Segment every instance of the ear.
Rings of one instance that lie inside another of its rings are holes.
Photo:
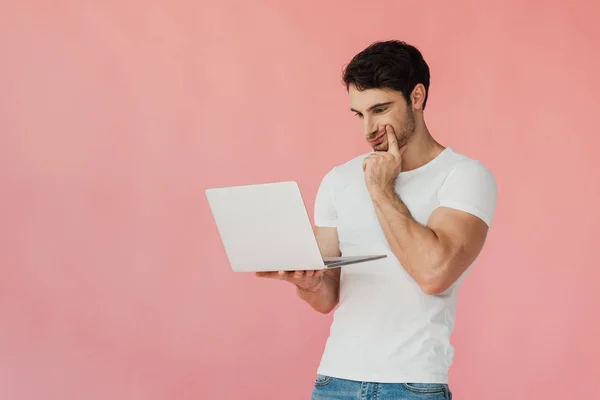
[[[416,85],[411,94],[411,100],[413,109],[418,110],[423,110],[423,106],[426,96],[426,90],[423,84],[420,83]]]

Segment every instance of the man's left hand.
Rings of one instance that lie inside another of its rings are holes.
[[[365,173],[365,178],[367,189],[371,195],[389,190],[393,190],[394,184],[401,170],[402,159],[402,155],[406,148],[406,144],[400,148],[392,126],[386,125],[386,131],[388,146],[388,151],[383,151],[375,152],[366,157],[363,161],[363,170]]]

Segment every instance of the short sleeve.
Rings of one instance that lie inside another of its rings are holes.
[[[445,180],[438,193],[439,206],[451,208],[466,212],[476,216],[482,220],[490,227],[494,216],[497,202],[497,185],[494,177],[490,171],[479,161],[473,160],[468,160],[458,163]]]
[[[327,173],[322,180],[316,195],[314,210],[314,220],[316,226],[325,227],[337,227],[337,215],[335,203],[335,168]]]

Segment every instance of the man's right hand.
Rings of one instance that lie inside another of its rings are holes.
[[[305,271],[284,271],[262,272],[257,272],[255,276],[266,278],[284,280],[294,284],[300,289],[307,292],[317,292],[323,283],[323,275],[325,270],[309,270]]]

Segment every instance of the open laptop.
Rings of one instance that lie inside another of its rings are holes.
[[[385,258],[388,255],[371,255],[344,257],[322,258],[298,184],[294,181],[207,189],[206,195],[232,270],[238,272],[248,272],[310,270],[320,270]]]

